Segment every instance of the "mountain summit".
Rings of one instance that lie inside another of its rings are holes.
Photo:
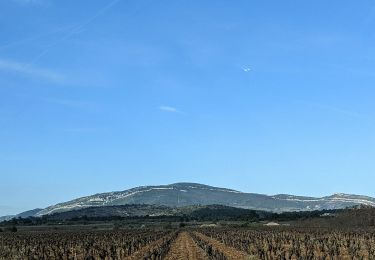
[[[35,214],[39,216],[91,207],[124,205],[131,204],[140,204],[157,205],[173,207],[180,207],[192,205],[208,205],[217,204],[241,208],[261,210],[277,212],[292,211],[314,210],[333,209],[349,207],[359,205],[375,206],[375,199],[370,197],[356,195],[342,194],[335,194],[331,196],[318,198],[298,196],[283,194],[271,196],[261,194],[247,193],[225,188],[214,187],[206,185],[194,183],[175,183],[175,184],[155,186],[142,186],[123,191],[103,193],[93,195],[79,198],[66,202],[50,206]]]

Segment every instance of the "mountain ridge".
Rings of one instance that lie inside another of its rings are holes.
[[[82,208],[100,206],[108,206],[134,204],[140,204],[159,205],[177,207],[193,205],[204,205],[217,204],[241,208],[270,211],[277,212],[343,208],[361,204],[371,206],[375,206],[375,199],[367,196],[346,194],[341,193],[323,197],[318,197],[297,196],[285,194],[280,194],[271,196],[262,194],[242,192],[232,189],[217,187],[197,183],[184,182],[165,185],[145,186],[141,186],[122,191],[99,193],[93,195],[82,197],[76,199],[50,206],[38,212],[35,216],[40,216]]]
[[[36,209],[31,211],[27,211],[14,216],[14,217],[33,216],[39,217],[45,215],[92,207],[111,206],[116,206],[134,204],[141,204],[172,207],[180,207],[196,205],[221,205],[240,208],[276,212],[305,211],[332,209],[339,209],[359,205],[363,205],[375,207],[375,198],[361,195],[338,193],[322,197],[298,196],[286,194],[269,195],[243,192],[232,189],[211,186],[203,184],[187,182],[182,182],[164,185],[156,185],[140,186],[122,191],[105,192],[77,198],[72,200],[49,206],[43,209]]]

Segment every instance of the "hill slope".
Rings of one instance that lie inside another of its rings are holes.
[[[129,205],[113,206],[102,206],[85,208],[57,213],[43,216],[45,220],[72,220],[81,218],[86,219],[94,219],[120,217],[178,217],[198,219],[219,219],[221,220],[239,218],[250,218],[248,217],[258,218],[257,212],[264,214],[268,214],[269,213],[239,208],[220,205],[191,206],[181,207],[173,207],[150,205],[142,204],[144,205],[136,204],[127,204]]]
[[[111,206],[133,204],[144,204],[165,206],[172,207],[180,207],[192,205],[208,205],[217,204],[234,207],[278,212],[289,211],[316,210],[343,208],[361,204],[371,206],[375,206],[375,199],[370,197],[344,194],[337,194],[330,196],[320,198],[285,195],[281,195],[269,196],[260,194],[246,193],[234,190],[209,186],[195,183],[175,183],[175,184],[155,186],[144,186],[117,192],[102,193],[80,198],[48,207],[36,213],[36,216],[39,216],[56,213],[91,207],[104,206]]]

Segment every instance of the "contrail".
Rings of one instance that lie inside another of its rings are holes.
[[[85,27],[109,10],[121,0],[115,0],[111,2],[88,19],[82,23],[76,26],[65,35],[61,38],[52,44],[39,54],[31,60],[31,62],[27,64],[27,66],[31,66],[33,64],[38,60],[49,52],[52,48],[56,46],[63,41],[67,40],[68,39],[75,34],[80,32]]]
[[[343,109],[344,108],[328,105],[322,104],[317,102],[313,102],[304,100],[294,100],[295,102],[313,107],[326,110],[333,112],[339,113],[350,117],[357,118],[364,118],[366,117],[354,111]]]
[[[115,0],[111,2],[88,19],[76,26],[70,26],[71,30],[60,39],[54,43],[52,44],[33,59],[30,63],[26,64],[22,69],[27,70],[29,66],[32,66],[35,62],[46,54],[47,54],[49,50],[50,50],[61,42],[69,38],[76,33],[77,33],[95,20],[109,10],[121,0]],[[20,110],[13,115],[12,119],[18,118],[22,116],[22,111],[26,111],[26,103],[23,103],[23,106],[19,106]],[[8,117],[1,121],[0,122],[0,130],[10,121],[10,117]],[[141,10],[145,7],[144,5],[146,5],[150,6],[152,2],[147,2],[138,9],[139,10],[132,10],[136,13]]]
[[[70,29],[75,26],[67,26],[65,27],[57,28],[54,30],[50,30],[52,31],[45,32],[26,38],[16,41],[4,44],[5,45],[0,46],[0,50],[6,49],[9,48],[26,43],[31,42],[37,39],[48,35],[66,31]]]
[[[76,33],[80,31],[85,27],[91,23],[110,9],[119,2],[122,0],[114,0],[111,2],[88,19],[82,23],[74,27],[68,33],[58,40],[52,44],[39,54],[30,62],[25,64],[22,68],[23,70],[27,70],[31,66],[38,60],[45,55],[54,47],[63,41],[69,38]],[[4,120],[1,125],[0,123],[0,128],[2,128],[2,124],[6,124],[6,119],[4,123]],[[19,114],[13,117],[13,118],[21,115]]]

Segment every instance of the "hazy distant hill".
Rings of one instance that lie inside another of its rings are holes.
[[[119,217],[159,216],[170,216],[174,215],[179,211],[175,208],[164,206],[140,204],[127,204],[129,205],[105,206],[100,206],[92,207],[77,209],[69,211],[59,212],[49,215],[49,219],[56,219],[60,220],[76,218],[81,218],[85,217],[94,218]]]
[[[15,215],[8,215],[4,216],[0,216],[0,222],[9,220],[15,217]]]
[[[117,217],[157,217],[161,216],[165,217],[167,216],[196,218],[203,219],[211,218],[210,219],[218,218],[222,219],[245,217],[251,217],[255,218],[258,217],[257,213],[258,211],[220,205],[189,206],[181,207],[172,207],[141,204],[127,204],[129,205],[109,206],[102,206],[85,208],[74,210],[56,213],[49,215],[45,215],[50,220],[60,220],[83,219],[88,218],[95,219]]]
[[[246,193],[234,190],[209,186],[195,183],[178,183],[174,184],[157,186],[144,186],[122,191],[97,194],[54,205],[37,212],[34,216],[39,216],[91,207],[104,206],[111,206],[133,204],[143,204],[173,207],[180,207],[192,205],[209,205],[216,204],[248,209],[252,209],[279,212],[288,211],[317,210],[343,208],[361,204],[371,206],[375,206],[375,199],[370,197],[344,194],[337,194],[330,196],[320,198],[285,195],[284,194],[272,196],[250,193]]]
[[[21,213],[16,215],[15,217],[28,218],[26,217],[34,216],[43,209],[39,208],[38,208],[36,209],[35,209],[27,211]]]
[[[8,220],[15,218],[25,218],[33,216],[37,216],[35,215],[42,210],[44,209],[37,208],[37,209],[30,210],[20,213],[16,215],[12,215],[2,216],[0,218],[0,222]]]

